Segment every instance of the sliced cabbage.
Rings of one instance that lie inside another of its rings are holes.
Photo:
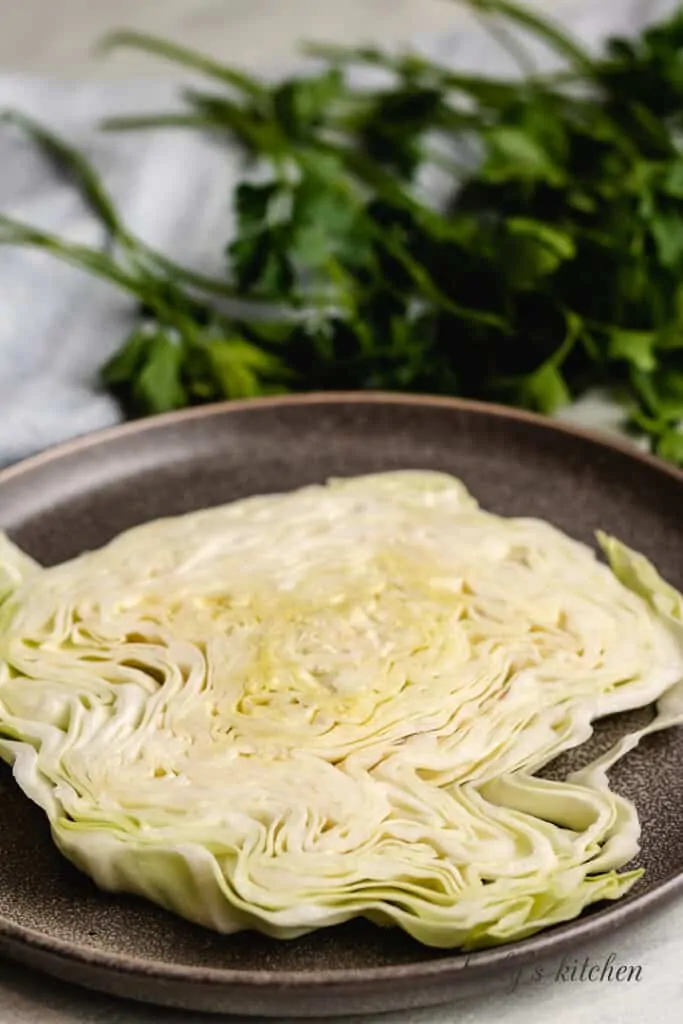
[[[645,731],[564,782],[538,777],[539,768],[590,737],[595,718],[661,701],[657,728],[683,722],[683,600],[644,559],[611,538],[601,537],[611,569],[590,550],[541,520],[503,518],[482,511],[462,483],[446,474],[406,471],[329,482],[283,495],[262,496],[133,528],[105,547],[43,570],[4,537],[0,545],[0,748],[23,792],[44,809],[60,851],[105,890],[135,892],[195,922],[227,934],[251,928],[283,940],[362,916],[382,925],[398,926],[427,946],[473,948],[516,940],[573,917],[595,901],[618,899],[641,877],[640,869],[623,870],[638,852],[639,825],[635,807],[608,787],[607,770]]]

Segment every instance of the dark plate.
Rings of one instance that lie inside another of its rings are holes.
[[[683,587],[683,474],[630,450],[528,415],[449,400],[364,394],[311,396],[230,404],[164,416],[114,429],[68,444],[0,473],[0,523],[19,544],[45,564],[53,564],[106,541],[133,524],[258,493],[290,489],[328,477],[399,468],[433,468],[459,475],[485,506],[500,513],[542,516],[580,540],[592,542],[594,530],[603,528],[647,554],[678,589]],[[539,956],[554,955],[617,926],[683,888],[683,735],[676,729],[649,738],[612,772],[616,789],[636,801],[643,825],[642,863],[647,874],[629,897],[524,942],[469,956],[425,949],[400,933],[357,922],[284,944],[251,934],[225,938],[190,925],[140,900],[103,894],[55,853],[42,813],[21,795],[6,768],[0,775],[0,950],[30,965],[83,985],[143,1000],[194,1009],[275,1016],[327,1016],[432,1005],[494,985]],[[625,719],[601,724],[592,746],[601,748],[625,730]]]

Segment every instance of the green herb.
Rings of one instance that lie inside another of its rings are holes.
[[[468,0],[469,6],[511,51],[522,73],[511,79],[460,73],[408,51],[392,55],[377,49],[308,45],[318,64],[309,74],[269,84],[173,43],[130,32],[115,33],[105,46],[133,46],[206,77],[207,87],[186,89],[181,110],[108,121],[107,130],[162,126],[209,131],[242,149],[260,175],[247,173],[235,192],[236,234],[226,242],[226,275],[214,280],[180,266],[130,235],[93,169],[81,156],[34,121],[10,115],[77,186],[108,233],[102,252],[75,245],[0,217],[0,243],[39,246],[127,290],[139,304],[139,321],[123,348],[105,368],[103,378],[131,414],[144,414],[220,398],[328,388],[426,391],[497,400],[551,413],[593,387],[607,388],[625,404],[625,416],[663,458],[683,462],[683,10],[633,39],[612,39],[595,59],[551,21],[505,0]],[[384,70],[387,84],[366,91],[349,85],[349,69],[359,63]],[[530,36],[554,52],[559,70],[537,74],[525,43]],[[423,172],[435,165],[449,186],[439,205],[423,192]]]

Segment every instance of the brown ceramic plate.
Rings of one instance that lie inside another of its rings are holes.
[[[542,516],[580,540],[592,542],[594,530],[602,527],[648,555],[677,587],[683,588],[683,474],[631,450],[522,413],[451,400],[365,394],[310,396],[221,405],[134,423],[73,442],[0,473],[0,523],[21,546],[47,565],[104,543],[132,524],[264,492],[290,489],[329,477],[400,468],[432,468],[459,475],[485,506],[500,513]],[[101,893],[55,852],[43,814],[19,792],[6,768],[0,775],[0,952],[68,980],[133,998],[187,1008],[255,1015],[331,1016],[436,1004],[500,984],[517,969],[623,924],[667,897],[683,894],[683,735],[676,729],[649,738],[612,772],[616,789],[636,801],[643,825],[641,863],[647,874],[625,901],[594,909],[579,920],[510,946],[471,955],[425,949],[402,934],[358,922],[283,944],[250,933],[226,938],[188,924],[140,900]],[[622,718],[601,724],[591,748],[602,748],[630,725]]]

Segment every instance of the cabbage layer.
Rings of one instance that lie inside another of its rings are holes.
[[[250,928],[284,940],[361,916],[381,925],[398,926],[427,946],[472,949],[515,940],[576,916],[591,903],[622,897],[642,873],[625,869],[639,851],[639,825],[635,807],[608,787],[607,769],[646,732],[683,722],[683,599],[645,559],[610,537],[599,537],[610,564],[542,520],[502,518],[482,510],[460,481],[443,473],[404,471],[340,480],[286,494],[263,496],[136,527],[102,548],[44,570],[5,537],[0,540],[0,756],[12,764],[16,783],[46,812],[55,842],[64,855],[105,890],[135,892],[201,925],[227,934]],[[559,754],[588,740],[595,718],[659,701],[659,714],[649,726],[568,779],[553,782],[536,774]]]

